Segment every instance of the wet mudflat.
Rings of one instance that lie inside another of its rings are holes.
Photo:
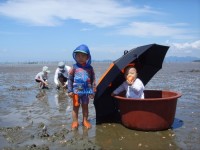
[[[79,121],[80,125],[78,131],[72,131],[70,127],[72,122],[71,113],[72,105],[71,100],[67,95],[65,91],[56,91],[53,81],[54,72],[56,68],[56,64],[46,63],[48,64],[0,64],[0,149],[10,150],[13,149],[28,149],[32,150],[43,149],[41,150],[50,149],[116,149],[124,150],[133,149],[198,149],[200,145],[200,87],[200,63],[165,63],[162,70],[157,73],[147,85],[146,89],[170,90],[182,93],[182,97],[178,99],[176,113],[174,123],[171,129],[163,131],[149,132],[139,131],[127,129],[123,125],[115,123],[107,123],[96,125],[95,110],[92,99],[90,102],[89,107],[89,119],[92,124],[92,128],[88,130],[81,125],[82,119],[81,108],[80,110]],[[43,65],[47,65],[51,71],[49,75],[49,89],[39,90],[37,85],[34,80],[35,75],[40,71]],[[95,69],[97,81],[100,77],[108,67],[109,63],[98,62],[93,64]]]

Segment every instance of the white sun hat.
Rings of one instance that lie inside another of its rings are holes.
[[[62,70],[64,69],[65,65],[65,63],[63,62],[59,62],[58,65],[59,69]]]
[[[47,66],[44,66],[42,71],[45,72],[50,73],[50,71]]]

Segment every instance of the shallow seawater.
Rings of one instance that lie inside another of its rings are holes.
[[[174,123],[171,129],[163,131],[150,132],[138,131],[129,129],[120,124],[114,123],[107,123],[96,125],[95,109],[93,104],[93,100],[90,101],[89,108],[89,119],[92,124],[92,128],[87,130],[81,125],[82,119],[82,113],[80,108],[79,119],[80,125],[78,131],[71,131],[70,127],[72,122],[71,113],[72,105],[71,100],[64,91],[56,91],[53,81],[54,72],[56,68],[56,64],[47,63],[49,64],[0,64],[0,149],[72,149],[120,149],[118,150],[138,149],[198,149],[200,145],[200,77],[200,63],[165,63],[162,68],[145,87],[147,89],[170,90],[182,93],[182,97],[178,99]],[[47,65],[51,71],[49,75],[49,82],[50,89],[46,90],[39,90],[37,85],[34,80],[35,75],[40,71],[43,65]],[[109,63],[98,62],[93,64],[95,71],[97,81],[109,66]]]

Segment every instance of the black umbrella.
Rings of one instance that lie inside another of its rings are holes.
[[[162,67],[163,61],[167,51],[170,47],[161,45],[153,44],[149,44],[151,45],[146,45],[135,48],[129,51],[125,51],[124,55],[118,59],[113,62],[105,73],[100,80],[100,81],[97,87],[97,91],[95,96],[94,103],[96,111],[97,121],[102,119],[102,117],[104,118],[110,114],[113,119],[113,112],[115,115],[117,110],[118,110],[116,102],[112,96],[111,98],[111,93],[125,80],[122,71],[127,65],[134,62],[138,73],[138,79],[139,77],[145,86],[151,79]],[[97,119],[100,118],[101,116],[101,119]]]

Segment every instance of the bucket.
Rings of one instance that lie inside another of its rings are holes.
[[[119,104],[119,109],[121,117],[122,124],[126,127],[131,129],[147,131],[154,131],[165,130],[171,128],[172,125],[174,120],[176,109],[177,101],[180,96],[181,98],[181,94],[177,92],[170,91],[156,90],[144,90],[145,98],[143,99],[125,98],[125,96],[113,96],[118,100]]]

